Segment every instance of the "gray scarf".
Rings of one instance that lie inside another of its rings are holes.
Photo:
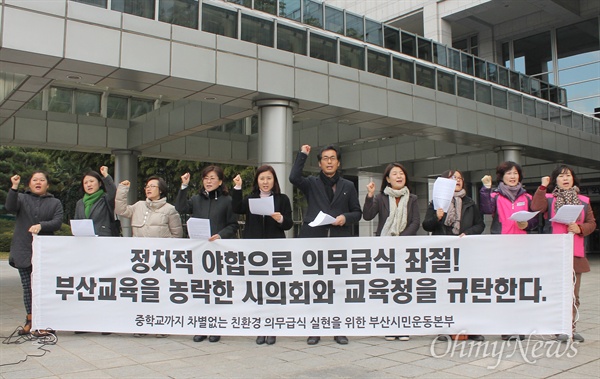
[[[463,188],[459,191],[454,193],[453,199],[450,204],[444,224],[447,226],[452,226],[452,232],[454,235],[458,235],[460,231],[460,227],[462,207],[462,199],[466,194],[466,192]]]

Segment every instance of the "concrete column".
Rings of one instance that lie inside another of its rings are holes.
[[[438,2],[431,2],[423,6],[423,32],[424,37],[452,47],[452,29],[450,23],[439,16],[438,6]]]
[[[111,152],[115,157],[115,163],[114,178],[117,185],[122,181],[129,180],[131,184],[128,196],[128,203],[132,204],[137,201],[138,183],[137,179],[138,171],[138,160],[139,152],[130,150],[115,150]],[[123,236],[131,237],[131,224],[130,219],[120,217],[123,234]]]
[[[521,157],[522,147],[518,146],[503,146],[496,148],[497,154],[498,152],[498,157],[499,163],[507,161],[512,161],[516,163],[521,164]]]

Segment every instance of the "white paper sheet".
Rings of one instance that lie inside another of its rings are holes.
[[[435,179],[437,180],[434,182],[432,198],[433,196],[433,205],[435,210],[442,208],[444,212],[447,212],[451,203],[454,193],[456,184],[456,180],[447,178],[440,178]]]
[[[539,211],[533,212],[523,211],[519,211],[514,213],[508,218],[511,220],[518,222],[523,222],[528,221],[534,217],[539,213]]]
[[[584,207],[583,205],[562,205],[556,213],[554,217],[550,219],[550,221],[565,224],[569,224],[575,222],[579,217]]]
[[[92,219],[79,219],[77,220],[70,220],[71,229],[73,236],[96,236]]]
[[[335,220],[335,218],[321,211],[320,211],[318,215],[316,217],[312,222],[308,224],[309,226],[313,227],[332,224]]]
[[[194,239],[203,239],[208,240],[212,236],[211,231],[210,224],[210,220],[201,218],[189,218],[187,222],[187,227],[189,238]]]
[[[262,198],[249,198],[249,208],[251,213],[257,215],[270,216],[275,212],[274,207],[274,200],[273,196]]]

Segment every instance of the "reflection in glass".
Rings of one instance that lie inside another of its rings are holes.
[[[365,41],[379,46],[383,46],[383,40],[382,27],[381,23],[369,19],[365,19],[366,30],[365,37]]]
[[[39,92],[24,105],[24,109],[41,110],[42,110],[43,93]]]
[[[553,72],[552,62],[551,43],[550,31],[520,39],[513,42],[515,70],[530,75],[543,74],[539,79],[546,81],[550,81],[552,75],[548,74]]]
[[[489,62],[487,62],[487,80],[491,81],[492,82],[497,83],[498,81],[497,65],[493,63]]]
[[[199,5],[198,0],[161,0],[159,3],[159,21],[167,22],[173,24],[195,29],[198,29],[198,15]]]
[[[103,8],[107,8],[107,0],[71,0],[78,2],[90,5],[93,5],[98,6]]]
[[[493,89],[492,87],[493,101],[493,105],[500,108],[507,109],[507,91],[502,89],[499,89],[494,87]]]
[[[74,90],[70,89],[52,87],[49,92],[49,99],[48,110],[52,112],[72,113],[73,91]]]
[[[234,3],[250,8],[252,7],[252,0],[228,0],[226,1]]]
[[[384,46],[385,48],[400,52],[400,33],[398,29],[392,28],[384,25]]]
[[[435,69],[416,63],[416,83],[417,85],[433,89],[435,89]]]
[[[474,85],[474,81],[470,79],[461,76],[457,76],[457,92],[458,96],[469,99],[474,100],[475,96]]]
[[[510,71],[509,72],[510,88],[518,90],[520,90],[520,76],[518,72]]]
[[[278,14],[277,13],[277,0],[254,0],[254,9],[265,12],[274,15]]]
[[[339,9],[326,5],[325,8],[325,29],[332,32],[344,35],[344,24],[343,11]]]
[[[474,74],[473,60],[473,56],[470,55],[463,52],[461,52],[461,71],[467,74],[472,75]]]
[[[83,115],[92,114],[96,115],[100,113],[101,94],[97,92],[93,92],[75,91],[75,113],[79,115]]]
[[[399,80],[406,81],[404,82],[414,83],[414,64],[412,61],[408,61],[397,57],[393,57],[393,78]]]
[[[556,29],[557,52],[558,58],[558,68],[562,69],[587,63],[596,62],[600,61],[600,41],[598,33],[599,27],[598,18],[594,18],[589,20]],[[566,84],[561,81],[560,84]]]
[[[273,47],[274,45],[274,26],[272,21],[254,17],[242,13],[241,26],[241,39],[245,41],[251,42],[266,46]]]
[[[405,32],[401,32],[402,46],[402,53],[415,57],[417,57],[416,44],[416,36]]]
[[[279,0],[279,16],[293,20],[301,22],[301,0]]]
[[[418,58],[432,62],[432,42],[423,38],[418,37]]]
[[[541,91],[541,84],[539,80],[534,78],[531,78],[530,81],[530,86],[531,94],[537,97],[540,97]]]
[[[131,119],[144,115],[154,110],[154,106],[155,100],[140,99],[132,98],[131,101],[131,109],[130,113],[131,115]]]
[[[449,67],[457,71],[461,71],[460,51],[453,49],[448,48],[448,67]]]
[[[390,75],[390,55],[388,54],[375,51],[369,49],[367,50],[368,72],[369,72],[389,77]]]
[[[281,24],[277,24],[277,49],[283,50],[303,55],[306,55],[307,43],[307,34],[305,30],[298,29]]]
[[[491,87],[492,86],[477,82],[475,83],[476,89],[476,101],[484,103],[492,105],[491,104]]]
[[[440,91],[451,94],[455,95],[455,75],[451,73],[440,70],[437,70],[437,89]]]
[[[433,44],[434,62],[441,65],[446,66],[448,66],[448,62],[446,48],[445,46],[434,42]]]
[[[233,38],[237,38],[237,13],[233,11],[205,4],[202,5],[202,31],[225,36]]]
[[[357,69],[364,70],[365,62],[365,55],[364,48],[360,46],[354,45],[344,42],[340,42],[340,64]]]
[[[485,80],[487,76],[486,73],[486,67],[487,65],[485,61],[479,58],[475,57],[474,59],[475,65],[474,64],[475,70],[475,76],[477,77]]]
[[[498,69],[498,83],[502,85],[507,87],[509,86],[509,82],[508,69],[507,69],[504,67],[499,66]]]
[[[520,74],[520,91],[526,93],[530,93],[531,91],[531,85],[530,78],[527,76],[523,74]]]
[[[107,101],[107,118],[113,119],[126,120],[128,116],[128,98],[121,96],[109,95]]]
[[[346,12],[346,36],[360,40],[364,40],[364,28],[363,17],[361,16]]]
[[[304,0],[304,18],[303,22],[309,25],[321,28],[323,27],[323,7],[322,3],[316,1],[310,0]]]
[[[153,19],[155,18],[155,0],[112,0],[111,5],[111,9],[113,10],[146,18]]]
[[[336,41],[335,39],[320,35],[315,33],[311,33],[310,38],[310,55],[311,57],[323,60],[334,63],[337,63],[337,54]]]

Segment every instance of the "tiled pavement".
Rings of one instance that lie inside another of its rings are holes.
[[[76,335],[71,332],[59,332],[57,344],[44,347],[31,340],[20,344],[6,344],[6,339],[23,321],[24,312],[18,272],[5,261],[0,261],[0,331],[3,343],[0,347],[0,374],[2,378],[254,378],[477,378],[600,378],[600,256],[591,256],[592,272],[584,274],[581,287],[582,306],[578,329],[586,339],[585,343],[570,345],[550,341],[550,336],[535,336],[522,346],[525,354],[500,342],[498,336],[488,336],[487,352],[474,350],[468,355],[470,344],[460,345],[444,354],[448,345],[438,341],[432,353],[432,337],[414,337],[409,341],[389,342],[380,337],[351,337],[349,345],[338,345],[330,338],[325,338],[316,346],[306,346],[305,338],[295,337],[279,338],[275,345],[256,345],[251,337],[224,337],[219,343],[193,342],[190,336],[171,336],[161,339],[152,337],[136,338],[126,334],[101,335],[94,333]],[[26,358],[25,362],[13,364]]]

